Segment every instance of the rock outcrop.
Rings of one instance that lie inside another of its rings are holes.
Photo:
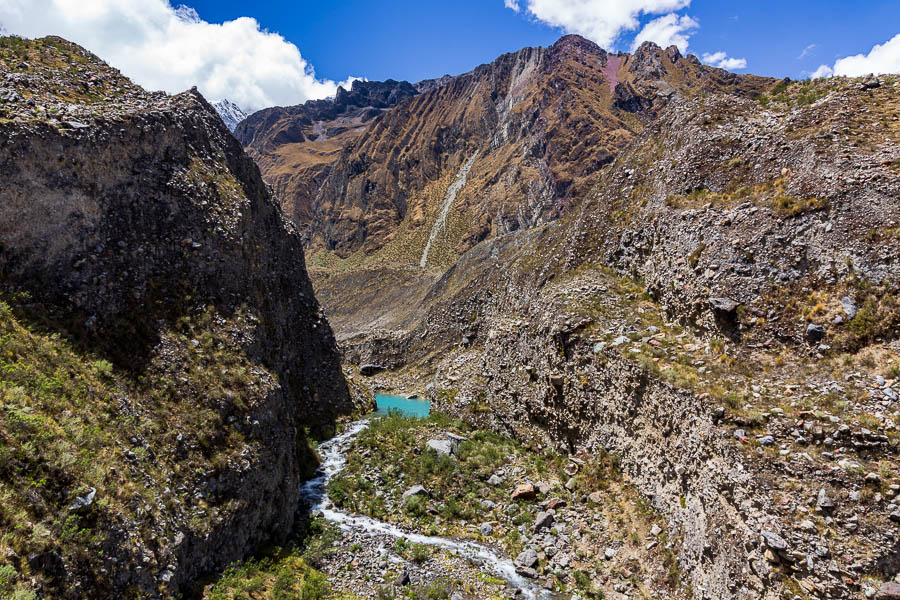
[[[0,268],[3,296],[4,415],[28,415],[28,420],[3,417],[0,432],[3,441],[4,561],[15,569],[18,581],[48,597],[101,598],[177,596],[194,590],[199,580],[264,545],[283,541],[293,525],[301,479],[316,466],[306,438],[330,431],[337,416],[354,411],[354,401],[341,370],[335,340],[307,278],[301,239],[281,212],[255,166],[197,90],[173,96],[142,91],[87,51],[58,38],[35,40],[0,38],[0,85],[13,92],[0,107]],[[43,440],[30,446],[29,434]]]

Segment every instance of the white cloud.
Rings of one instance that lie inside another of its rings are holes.
[[[874,46],[868,54],[860,54],[839,59],[835,63],[833,67],[823,65],[813,74],[813,78],[833,75],[855,77],[863,76],[873,73],[877,74],[900,73],[900,33],[883,44]]]
[[[834,74],[834,70],[830,67],[826,65],[822,65],[816,70],[809,76],[813,79],[824,78],[830,77]]]
[[[800,54],[797,58],[797,60],[801,60],[812,54],[814,49],[817,47],[817,44],[810,44],[803,49]]]
[[[699,27],[699,22],[687,15],[680,17],[676,14],[670,13],[657,18],[647,23],[635,37],[632,46],[632,52],[645,41],[652,41],[664,48],[674,45],[678,47],[682,53],[686,53],[689,43],[689,38]]]
[[[701,57],[702,62],[720,68],[728,70],[736,70],[746,68],[748,62],[743,58],[738,58],[728,57],[724,51],[720,51],[713,53],[704,53]]]
[[[28,37],[58,35],[85,47],[144,87],[153,90],[161,89],[171,93],[183,91],[195,85],[210,100],[227,98],[250,111],[273,105],[290,105],[335,95],[338,83],[317,78],[312,67],[302,56],[298,48],[278,34],[262,30],[255,18],[243,17],[220,24],[203,22],[192,8],[181,6],[176,9],[165,0],[0,0],[0,21],[10,32]]]
[[[690,6],[691,0],[618,0],[611,2],[596,0],[504,0],[506,6],[517,11],[523,7],[530,16],[548,25],[561,28],[568,33],[576,33],[588,38],[606,48],[611,48],[618,38],[625,32],[637,30],[640,25],[639,17],[643,15],[666,15]],[[675,30],[674,35],[684,35]],[[677,15],[670,15],[677,19]]]

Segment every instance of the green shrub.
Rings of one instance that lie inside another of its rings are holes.
[[[425,544],[415,544],[410,547],[410,557],[412,561],[418,564],[426,562],[432,556],[432,548]]]
[[[423,517],[427,512],[427,499],[423,496],[410,496],[405,501],[403,505],[403,509],[405,513],[414,518]]]

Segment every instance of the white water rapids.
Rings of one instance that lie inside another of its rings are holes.
[[[548,599],[553,597],[517,573],[512,562],[501,558],[486,546],[472,542],[450,540],[446,538],[409,533],[391,524],[364,516],[352,515],[336,509],[327,495],[327,486],[330,480],[343,469],[346,463],[346,453],[355,437],[369,425],[369,419],[365,418],[355,422],[343,433],[321,444],[319,448],[322,463],[315,477],[307,481],[301,488],[301,500],[306,502],[313,511],[319,511],[326,520],[337,523],[342,529],[373,535],[385,535],[395,538],[404,538],[412,542],[455,551],[472,562],[483,566],[497,576],[505,579],[512,588],[520,590],[526,598],[533,600]]]

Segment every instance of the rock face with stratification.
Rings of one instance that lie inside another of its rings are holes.
[[[418,86],[420,91],[387,108],[391,101],[372,104],[382,113],[370,121],[354,113],[346,115],[329,131],[334,105],[313,104],[255,114],[238,128],[238,137],[260,164],[265,178],[276,186],[288,212],[305,234],[309,248],[346,258],[359,250],[368,255],[387,246],[390,259],[417,262],[440,212],[440,202],[463,166],[473,160],[466,185],[454,203],[443,235],[431,254],[429,266],[446,265],[482,239],[544,223],[567,213],[575,200],[593,185],[597,171],[612,161],[649,119],[677,94],[722,91],[748,95],[760,92],[772,80],[734,74],[702,65],[693,57],[682,57],[675,47],[664,50],[648,42],[631,54],[610,54],[585,38],[567,35],[549,48],[526,48],[500,57],[465,74]]]

